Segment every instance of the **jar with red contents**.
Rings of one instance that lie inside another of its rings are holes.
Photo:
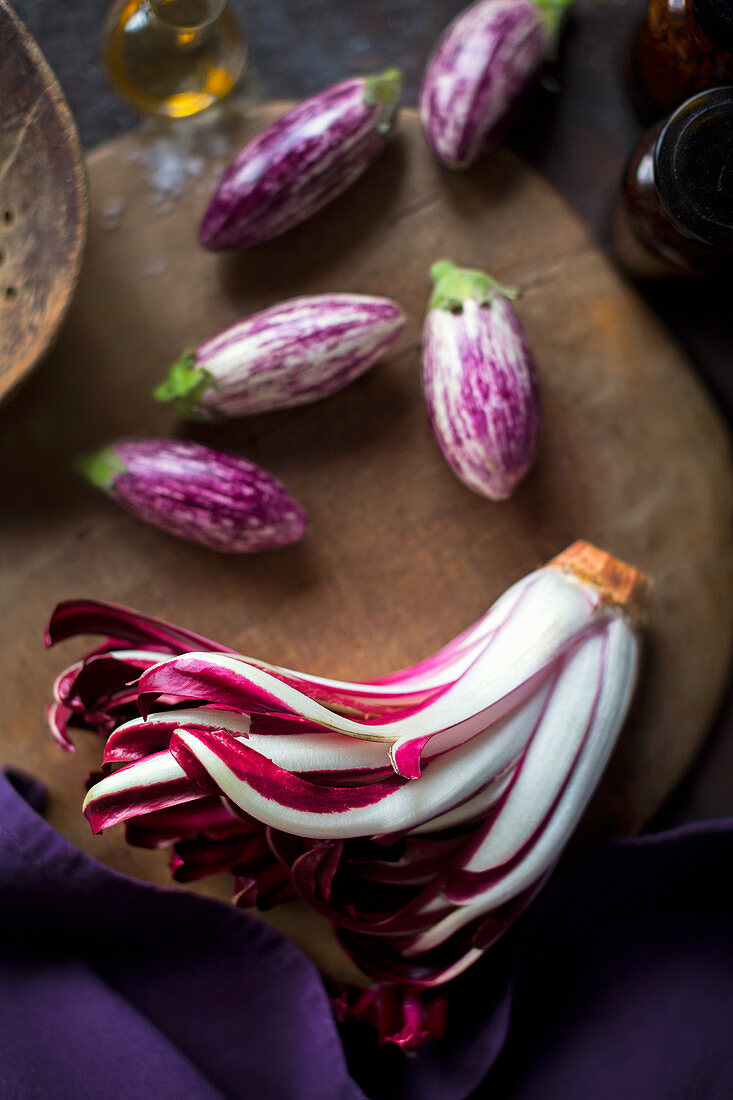
[[[614,219],[613,249],[622,267],[640,278],[667,275],[700,276],[733,273],[733,87],[722,87],[692,97],[663,122],[649,130],[632,154],[625,170],[622,199]]]
[[[650,121],[664,116],[696,93],[710,88],[733,83],[733,3],[729,0],[650,0],[647,13],[634,41],[631,60],[632,91],[640,112]]]

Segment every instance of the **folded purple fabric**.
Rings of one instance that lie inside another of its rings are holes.
[[[350,1079],[328,1001],[315,968],[295,945],[247,915],[183,891],[158,889],[110,871],[70,845],[33,810],[41,795],[37,784],[17,776],[0,777],[0,1091],[3,1100],[53,1098],[57,1100],[161,1099],[212,1100],[221,1096],[319,1100],[355,1100],[364,1094]]]
[[[729,1100],[733,1095],[733,895],[727,878],[733,855],[733,819],[701,823],[606,845],[551,885],[528,917],[517,940],[513,986],[513,1007],[508,1042],[490,1078],[492,1100]]]
[[[384,1100],[461,1100],[471,1094],[518,1100],[723,1098],[733,1094],[733,905],[724,886],[733,847],[733,823],[721,822],[609,845],[554,882],[506,941],[453,988],[448,1034],[414,1058],[374,1043],[373,1032],[352,1023],[340,1038],[322,982],[310,961],[286,938],[239,911],[179,890],[161,890],[106,869],[68,843],[41,818],[42,788],[24,776],[0,774],[0,1094],[3,1100],[137,1098],[297,1100],[357,1100],[369,1095]]]

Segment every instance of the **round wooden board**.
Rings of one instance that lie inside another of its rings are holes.
[[[185,152],[174,157],[168,131],[140,130],[99,148],[90,157],[92,215],[90,244],[77,299],[59,344],[44,368],[0,415],[0,604],[3,614],[0,655],[4,678],[2,756],[44,778],[51,788],[50,819],[72,841],[118,869],[168,884],[165,855],[126,848],[120,829],[93,838],[80,812],[82,777],[99,762],[98,742],[80,734],[75,758],[59,753],[43,731],[42,712],[55,673],[82,649],[77,644],[44,654],[41,639],[44,622],[57,600],[80,595],[117,601],[180,623],[271,661],[344,677],[371,677],[410,663],[431,652],[480,615],[507,586],[581,536],[648,571],[654,582],[644,670],[634,710],[583,827],[585,839],[639,829],[684,774],[714,712],[729,661],[733,585],[730,528],[732,485],[727,438],[717,415],[676,348],[552,190],[512,155],[501,151],[470,174],[449,174],[432,162],[413,114],[405,111],[399,137],[370,172],[328,210],[278,240],[233,257],[207,254],[196,243],[196,227],[223,154],[283,109],[273,104],[247,120],[235,114],[175,132]],[[538,360],[544,407],[540,458],[511,501],[493,505],[457,483],[432,441],[419,392],[419,337],[431,262],[442,256],[486,270],[526,291],[518,307]],[[182,425],[148,395],[180,350],[249,312],[296,294],[352,290],[399,299],[409,316],[407,335],[393,355],[345,391],[317,405],[214,427]],[[130,435],[178,434],[238,450],[282,478],[309,511],[313,528],[301,545],[258,557],[224,557],[186,545],[142,525],[74,478],[68,463],[77,451]],[[317,921],[297,906],[275,916],[328,970],[347,973]],[[203,883],[202,890],[226,898],[229,882]]]
[[[5,0],[0,0],[0,400],[31,370],[52,341],[70,303],[81,265],[87,226],[87,187],[82,153],[75,122],[56,79],[31,34]]]

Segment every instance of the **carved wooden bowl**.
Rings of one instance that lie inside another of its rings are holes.
[[[5,0],[0,0],[0,400],[33,368],[53,340],[71,300],[79,272],[85,242],[88,212],[86,177],[76,125],[56,79],[30,33]]]

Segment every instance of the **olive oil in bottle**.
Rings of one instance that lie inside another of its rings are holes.
[[[232,89],[243,74],[246,63],[246,47],[244,37],[225,0],[119,0],[111,9],[105,27],[103,45],[104,60],[109,77],[118,92],[139,112],[173,118],[182,118],[197,114],[223,99]]]

